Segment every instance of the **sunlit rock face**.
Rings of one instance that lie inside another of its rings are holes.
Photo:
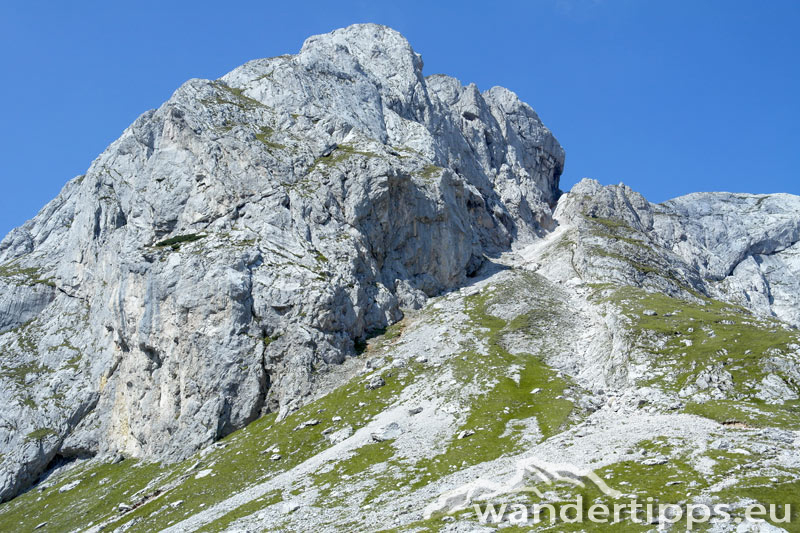
[[[50,464],[66,457],[117,454],[147,458],[180,459],[272,410],[285,416],[304,402],[327,367],[355,353],[356,343],[401,318],[403,308],[419,308],[429,297],[463,283],[493,255],[550,230],[565,153],[534,111],[508,90],[496,87],[483,93],[446,76],[423,77],[423,60],[397,31],[367,23],[308,38],[298,55],[251,61],[218,80],[189,80],[159,109],[145,113],[32,220],[9,234],[0,244],[0,350],[2,354],[0,498],[7,499],[32,483]]]

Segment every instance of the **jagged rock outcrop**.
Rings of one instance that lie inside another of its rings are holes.
[[[298,55],[251,61],[216,81],[190,80],[157,110],[144,113],[81,176],[69,182],[57,198],[0,243],[0,401],[4,407],[0,421],[0,499],[11,498],[60,458],[115,453],[147,458],[180,459],[268,411],[291,412],[313,391],[315,375],[353,353],[359,340],[401,318],[403,307],[418,307],[429,296],[458,285],[479,269],[485,258],[549,230],[565,153],[531,108],[506,89],[494,88],[483,93],[446,76],[423,77],[421,59],[398,32],[366,23],[308,39]]]
[[[686,293],[686,289],[741,305],[763,315],[771,315],[795,325],[800,325],[800,285],[800,197],[786,194],[762,195],[723,193],[695,193],[660,204],[651,204],[643,196],[624,185],[601,186],[598,182],[586,179],[577,184],[559,203],[555,216],[565,224],[579,228],[574,262],[587,278],[644,286],[669,294]]]
[[[671,249],[709,281],[711,293],[763,314],[771,314],[796,325],[800,325],[800,302],[798,298],[800,263],[800,197],[787,194],[759,195],[723,193],[695,193],[672,200],[658,206],[655,229],[665,246]]]

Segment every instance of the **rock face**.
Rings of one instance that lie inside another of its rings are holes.
[[[771,314],[796,325],[800,325],[800,245],[800,197],[786,194],[756,195],[721,193],[696,193],[669,201],[657,208],[660,213],[654,228],[665,244],[711,283],[713,293],[763,314]]]
[[[589,227],[597,220],[605,230],[591,229],[583,232],[578,253],[579,265],[587,276],[644,286],[669,294],[685,293],[683,288],[688,287],[707,295],[746,307],[762,315],[773,316],[800,327],[800,217],[800,197],[786,194],[762,195],[721,193],[695,193],[660,204],[651,204],[640,194],[623,185],[605,187],[593,180],[586,179],[576,185],[559,203],[555,217],[581,228]],[[648,268],[633,268],[637,264]]]
[[[465,282],[489,256],[550,230],[565,153],[531,108],[503,87],[482,92],[446,76],[423,77],[421,59],[398,32],[368,23],[309,38],[298,55],[251,61],[216,81],[190,80],[157,110],[144,113],[82,175],[69,182],[56,199],[0,243],[0,405],[0,500],[8,499],[32,483],[50,465],[63,458],[114,454],[171,460],[182,458],[272,410],[286,416],[313,392],[316,376],[354,352],[361,340],[401,318],[403,308],[418,308],[428,297]]]
[[[191,80],[158,110],[147,112],[32,220],[0,241],[0,501],[12,498],[59,464],[37,488],[0,505],[0,530],[38,524],[58,531],[193,531],[206,526],[234,531],[343,531],[375,531],[388,526],[456,531],[488,530],[464,514],[430,517],[426,510],[454,510],[472,500],[528,487],[530,466],[571,464],[604,474],[615,489],[645,497],[656,475],[675,491],[665,503],[739,502],[786,488],[790,498],[800,479],[800,332],[800,203],[798,196],[701,193],[654,205],[625,185],[605,186],[587,178],[563,195],[557,188],[565,154],[532,109],[502,87],[481,92],[442,75],[423,77],[421,59],[396,31],[367,23],[308,39],[298,55],[252,61],[216,81]]]

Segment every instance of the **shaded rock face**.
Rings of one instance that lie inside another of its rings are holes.
[[[86,174],[73,180],[35,217],[0,242],[0,454],[0,500],[8,499],[32,483],[54,461],[77,456],[118,453],[145,458],[179,459],[269,411],[291,412],[313,391],[315,375],[354,352],[354,343],[402,317],[402,307],[418,307],[427,297],[458,285],[479,269],[485,257],[549,230],[565,153],[531,108],[506,89],[494,88],[483,93],[446,76],[422,77],[422,60],[399,33],[377,25],[359,25],[308,39],[298,55],[251,61],[216,81],[190,80],[157,110],[144,113],[92,165]]]

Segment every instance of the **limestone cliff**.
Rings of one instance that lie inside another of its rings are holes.
[[[291,412],[313,391],[315,376],[353,353],[362,340],[401,318],[403,308],[418,308],[427,297],[456,286],[478,270],[486,257],[549,229],[565,153],[533,110],[504,88],[483,92],[445,76],[423,77],[421,58],[398,32],[367,23],[309,38],[298,55],[251,61],[218,80],[190,80],[157,110],[146,112],[33,219],[0,242],[0,350],[2,361],[0,444],[5,458],[0,471],[0,498],[8,498],[32,482],[54,458],[117,453],[143,458],[180,459],[270,411]]]

